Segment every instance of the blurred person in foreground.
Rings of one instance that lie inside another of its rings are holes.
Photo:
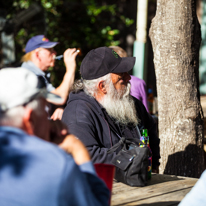
[[[25,68],[7,68],[0,71],[0,165],[0,206],[12,206],[16,205],[27,206],[59,206],[68,205],[100,206],[108,205],[109,199],[109,192],[104,183],[97,177],[90,159],[89,153],[81,142],[73,135],[67,135],[64,130],[65,137],[59,146],[48,141],[55,141],[56,136],[50,137],[50,126],[45,107],[47,103],[46,99],[54,103],[58,103],[61,98],[58,96],[48,92],[45,88],[41,88],[37,76]]]
[[[86,55],[82,62],[80,69],[82,79],[78,81],[74,84],[74,91],[70,93],[68,102],[63,114],[62,120],[68,127],[70,132],[78,137],[85,145],[89,151],[93,162],[96,163],[111,163],[111,161],[116,154],[115,152],[110,154],[107,153],[108,149],[119,141],[123,137],[131,140],[135,138],[140,138],[138,131],[142,128],[148,129],[148,134],[150,138],[150,145],[153,155],[152,167],[154,172],[158,172],[160,154],[159,153],[159,139],[156,132],[156,125],[153,119],[147,111],[142,103],[138,99],[134,98],[130,95],[130,75],[127,73],[133,68],[135,61],[135,57],[128,57],[122,58],[113,50],[107,47],[101,47],[92,50]]]
[[[178,206],[205,206],[206,204],[206,195],[205,197],[206,191],[206,169],[202,174],[200,178],[191,190],[183,199]]]
[[[131,87],[130,92],[130,94],[139,100],[143,103],[147,111],[149,112],[147,100],[147,95],[146,84],[144,80],[132,75],[130,75],[131,79],[130,80]],[[128,56],[126,51],[122,48],[118,46],[110,46],[108,47],[112,49],[121,57],[126,57]]]
[[[63,101],[60,105],[64,105],[66,103],[71,87],[73,84],[75,76],[76,64],[76,59],[77,53],[75,48],[70,48],[65,51],[63,57],[66,68],[66,72],[63,78],[62,82],[57,88],[53,87],[46,73],[50,67],[55,67],[55,62],[56,52],[54,48],[59,42],[52,42],[43,35],[38,35],[29,39],[26,45],[25,50],[25,54],[21,60],[23,63],[21,66],[33,72],[40,80],[44,84],[45,84],[48,91],[53,93],[62,97]],[[61,107],[54,112],[51,118],[55,120],[56,119],[60,119],[63,111]]]

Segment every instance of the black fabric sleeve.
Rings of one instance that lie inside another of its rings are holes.
[[[108,154],[107,155],[108,148],[104,147],[98,138],[99,138],[98,133],[97,133],[94,131],[95,127],[85,123],[78,123],[76,124],[72,124],[68,125],[69,129],[69,131],[80,139],[84,144],[87,148],[89,152],[93,163],[110,163],[114,156],[116,156],[116,153]],[[109,137],[104,137],[107,138]]]

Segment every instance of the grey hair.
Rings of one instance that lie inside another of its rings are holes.
[[[42,102],[40,98],[36,99],[35,99],[28,103],[25,107],[21,105],[10,109],[5,112],[0,113],[0,126],[11,126],[21,128],[22,126],[23,121],[23,117],[25,113],[25,109],[28,108],[32,109],[35,113],[37,115],[41,115],[42,112],[43,106]]]
[[[100,81],[105,81],[105,84],[108,84],[111,80],[111,75],[110,73],[102,77],[96,79],[90,80],[86,80],[82,79],[78,80],[73,84],[73,88],[72,90],[76,93],[81,90],[84,90],[85,93],[90,96],[93,97],[97,94],[98,89],[97,89],[98,87],[97,86]]]

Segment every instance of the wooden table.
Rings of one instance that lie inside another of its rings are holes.
[[[190,178],[170,175],[152,174],[152,179],[148,181],[148,185],[144,187],[131,187],[122,183],[114,182],[113,185],[111,203],[112,206],[116,205],[120,206],[121,205],[130,205],[153,206],[177,206],[179,203],[190,190],[194,186],[198,179],[194,178]]]

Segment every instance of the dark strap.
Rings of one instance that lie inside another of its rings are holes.
[[[140,140],[141,139],[135,138],[131,140],[130,138],[130,140],[126,139],[126,143],[131,144],[135,144],[139,146],[140,144],[145,145],[147,145]]]
[[[119,129],[118,125],[115,124],[110,117],[104,108],[103,107],[102,111],[104,115],[105,119],[105,121],[107,121],[109,127],[119,138],[120,140],[122,135],[120,128]]]
[[[138,139],[137,138],[132,141],[128,140],[124,137],[122,137],[118,143],[113,146],[109,149],[108,149],[107,153],[109,154],[115,152],[121,145],[122,147],[126,144],[130,145],[128,144],[134,144],[138,146],[141,144],[145,146],[147,145],[145,144],[140,140]]]
[[[109,149],[108,149],[107,153],[109,154],[114,152],[115,151],[121,146],[123,146],[125,142],[125,138],[123,136],[118,143],[113,146]]]
[[[37,76],[38,78],[38,83],[37,87],[40,88],[46,87],[46,79],[45,81],[46,78],[42,76]]]

